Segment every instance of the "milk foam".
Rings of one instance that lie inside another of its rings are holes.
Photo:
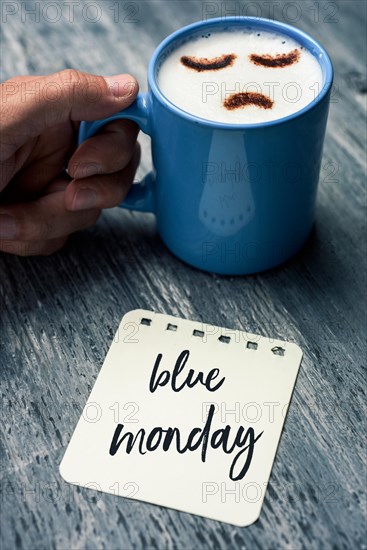
[[[185,43],[172,52],[163,63],[158,73],[158,83],[162,92],[170,101],[183,110],[197,116],[208,120],[233,124],[247,124],[264,122],[282,118],[300,110],[314,100],[321,91],[323,84],[322,70],[317,60],[308,50],[292,39],[285,35],[263,31],[241,31],[239,29],[209,33]],[[210,60],[229,54],[236,54],[232,64],[220,69],[199,71],[184,65],[180,58],[184,57],[205,58]],[[252,54],[277,56],[288,54],[296,49],[299,53],[299,60],[287,66],[281,67],[267,67],[256,64],[249,59]],[[226,100],[237,93],[249,94],[250,102],[254,93],[265,95],[273,106],[269,107],[269,101],[263,102],[268,108],[250,104],[236,108],[229,109]]]

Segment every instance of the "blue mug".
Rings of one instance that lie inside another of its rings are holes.
[[[200,269],[221,274],[250,274],[271,268],[287,260],[301,248],[309,235],[313,225],[316,197],[333,75],[332,63],[324,48],[308,35],[299,30],[281,22],[249,17],[227,17],[194,23],[173,33],[158,46],[149,64],[148,77],[149,90],[147,94],[139,94],[135,102],[127,109],[111,117],[93,122],[81,122],[78,144],[93,136],[104,124],[117,119],[129,119],[135,121],[143,132],[152,137],[153,170],[140,183],[134,184],[121,207],[155,214],[159,234],[166,245],[178,258]],[[306,48],[318,59],[323,75],[323,86],[315,100],[299,111],[283,118],[264,123],[235,125],[205,120],[182,110],[169,101],[160,90],[157,83],[157,75],[161,65],[170,52],[189,38],[194,38],[212,30],[221,30],[233,27],[277,32],[289,36]]]

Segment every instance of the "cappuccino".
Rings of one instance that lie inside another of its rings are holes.
[[[206,33],[187,41],[176,48],[163,62],[158,74],[158,83],[161,91],[174,105],[191,114],[207,120],[231,124],[255,124],[279,119],[297,112],[316,99],[323,86],[322,70],[318,61],[305,47],[286,35],[259,30],[241,30],[237,29]]]

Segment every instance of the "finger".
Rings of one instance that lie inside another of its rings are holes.
[[[123,169],[130,161],[134,152],[134,148],[139,128],[134,122],[126,120],[121,120],[112,122],[105,126],[99,134],[87,140],[79,146],[71,158],[68,165],[68,173],[73,178],[83,178],[97,174],[110,174]]]
[[[48,185],[44,190],[43,194],[46,195],[57,192],[65,191],[71,180],[68,176],[67,174],[62,174],[61,176],[56,178],[50,183]]]
[[[0,191],[0,203],[5,204],[9,204],[20,201],[25,202],[37,199],[42,194],[48,194],[51,190],[50,185],[65,188],[72,179],[64,171],[65,177],[65,181],[61,180],[59,176],[62,172],[61,167],[57,165],[57,161],[54,162],[51,155],[47,158],[40,158],[39,162],[34,162],[16,174],[12,179],[10,184]]]
[[[138,85],[134,77],[126,74],[109,77],[98,76],[74,70],[65,70],[51,75],[22,80],[8,80],[0,85],[2,114],[1,125],[2,134],[1,143],[1,160],[5,160],[30,138],[40,135],[45,129],[68,121],[95,120],[109,116],[129,106],[135,98],[138,90]]]
[[[80,212],[73,212],[66,210],[64,202],[64,192],[60,191],[46,195],[33,202],[5,205],[0,205],[0,240],[29,241],[37,241],[55,239],[62,237],[84,228],[88,227],[96,222],[100,214],[100,210],[96,209],[84,210]]]
[[[45,256],[50,255],[62,248],[65,244],[68,238],[69,237],[60,237],[62,238],[40,241],[20,241],[0,240],[0,251],[6,253],[22,256]]]
[[[113,174],[102,175],[73,180],[68,186],[65,192],[65,205],[68,210],[77,211],[93,208],[99,208],[101,209],[114,207],[121,203],[128,193],[140,160],[140,147],[137,143],[135,151],[131,160],[125,168]]]

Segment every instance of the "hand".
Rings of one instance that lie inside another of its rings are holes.
[[[110,116],[127,107],[134,101],[139,87],[136,81],[131,75],[120,75],[112,77],[102,77],[71,70],[67,70],[47,76],[27,76],[14,78],[1,84],[0,157],[0,251],[21,255],[47,255],[62,247],[71,233],[94,224],[100,215],[101,209],[115,206],[121,202],[126,195],[133,180],[139,161],[140,152],[136,139],[138,132],[138,126],[130,121],[115,121],[105,126],[101,132],[77,147],[76,143],[80,120],[92,121]]]

